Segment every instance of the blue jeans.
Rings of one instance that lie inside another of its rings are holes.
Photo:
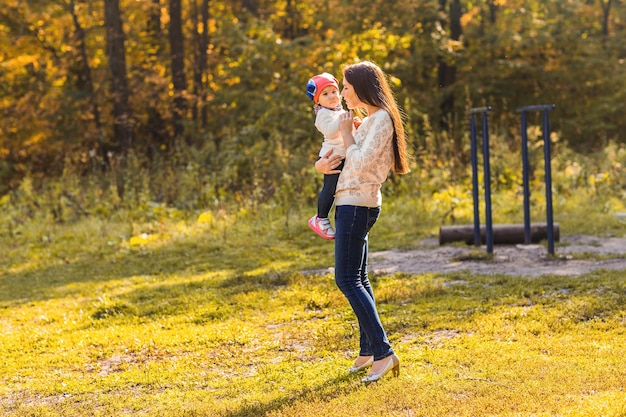
[[[354,206],[337,206],[335,213],[335,226],[336,230],[335,243],[335,280],[338,287],[348,300],[357,318],[360,331],[360,356],[374,356],[374,360],[379,360],[389,356],[394,353],[380,320],[376,307],[374,295],[367,275],[368,235],[369,231],[378,219],[380,212],[380,207],[373,208]]]

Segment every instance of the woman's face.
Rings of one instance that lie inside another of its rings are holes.
[[[343,88],[341,94],[345,102],[348,109],[354,109],[358,107],[361,102],[353,88],[353,86],[348,82],[344,75],[343,82]]]

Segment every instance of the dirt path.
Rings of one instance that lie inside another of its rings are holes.
[[[404,251],[398,250],[390,250],[370,253],[369,269],[375,272],[388,274],[398,272],[419,274],[423,273],[465,271],[483,274],[505,274],[519,276],[537,276],[546,274],[575,276],[599,269],[608,269],[623,270],[626,277],[626,238],[603,238],[582,235],[562,237],[555,250],[556,258],[548,258],[546,246],[539,245],[494,245],[494,260],[482,260],[473,254],[486,254],[485,246],[481,247],[448,245],[439,246],[437,239],[424,239],[417,249]]]

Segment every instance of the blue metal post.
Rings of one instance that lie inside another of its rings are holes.
[[[544,150],[545,189],[546,199],[547,227],[548,251],[550,255],[554,255],[554,242],[553,219],[552,192],[551,166],[550,143],[550,133],[548,113],[548,109],[547,108],[543,110],[543,128]]]
[[[529,169],[528,143],[527,132],[527,121],[526,112],[522,110],[521,119],[521,139],[522,161],[523,189],[524,228],[524,244],[531,244],[530,213],[530,199],[529,176],[530,167]]]
[[[470,133],[471,155],[472,177],[472,192],[474,208],[474,246],[481,246],[480,225],[480,219],[479,200],[478,191],[477,150],[476,127],[475,114],[471,112],[470,121]]]
[[[475,113],[482,113],[482,141],[485,199],[486,225],[486,235],[487,253],[493,254],[493,233],[491,203],[490,180],[488,121],[487,113],[492,110],[490,105],[485,107],[475,108],[470,109],[471,116],[470,121],[471,156],[472,162],[472,187],[474,203],[474,244],[478,247],[481,243],[478,195],[477,150]]]
[[[485,199],[486,221],[486,235],[487,253],[492,254],[493,252],[493,230],[492,223],[491,200],[490,162],[489,144],[488,123],[487,114],[491,107],[488,107],[487,111],[483,112],[482,120],[483,146],[483,156]]]
[[[528,161],[527,132],[527,128],[526,111],[543,111],[543,121],[542,125],[544,146],[544,161],[546,196],[546,203],[548,251],[550,255],[554,255],[554,237],[552,191],[551,165],[550,146],[550,133],[548,111],[556,108],[555,104],[549,105],[534,105],[517,108],[517,112],[521,112],[522,148],[524,191],[524,209],[525,231],[525,244],[530,243],[530,218],[528,177],[529,173]]]

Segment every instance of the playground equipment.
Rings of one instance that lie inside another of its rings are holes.
[[[463,241],[470,245],[473,240],[474,246],[480,246],[485,241],[488,253],[493,254],[493,243],[510,244],[523,243],[527,245],[547,238],[549,255],[554,255],[554,242],[559,240],[559,225],[553,222],[552,190],[550,146],[550,136],[548,112],[557,106],[553,105],[535,105],[520,107],[515,110],[521,114],[521,139],[524,200],[524,222],[523,227],[515,224],[497,225],[492,225],[491,196],[491,187],[489,157],[488,112],[491,111],[491,106],[470,109],[470,131],[472,174],[472,192],[474,204],[474,227],[465,225],[457,226],[441,226],[439,240],[440,245],[457,241]],[[530,169],[528,158],[527,115],[528,111],[543,111],[542,126],[544,149],[546,208],[547,220],[545,224],[539,224],[531,225],[530,216],[530,196],[529,179]],[[482,114],[482,141],[486,226],[481,228],[478,196],[478,164],[475,114]]]
[[[546,204],[548,251],[550,255],[554,255],[554,239],[555,241],[553,218],[552,191],[551,166],[550,145],[550,133],[548,111],[555,109],[556,105],[534,105],[521,107],[515,110],[521,113],[522,152],[523,166],[524,202],[524,234],[525,238],[524,243],[529,244],[531,239],[530,234],[530,202],[529,179],[528,145],[527,130],[527,122],[526,111],[543,111],[542,120],[542,127],[544,146],[545,193],[546,197]]]
[[[491,184],[489,146],[488,121],[488,112],[492,110],[490,105],[485,107],[475,108],[470,109],[470,132],[471,148],[473,201],[474,203],[474,245],[480,246],[481,242],[481,237],[478,194],[478,171],[477,167],[478,163],[477,151],[476,126],[475,114],[482,114],[482,124],[481,122],[482,134],[483,168],[486,225],[485,230],[487,249],[488,254],[493,253],[493,231],[491,207]]]

